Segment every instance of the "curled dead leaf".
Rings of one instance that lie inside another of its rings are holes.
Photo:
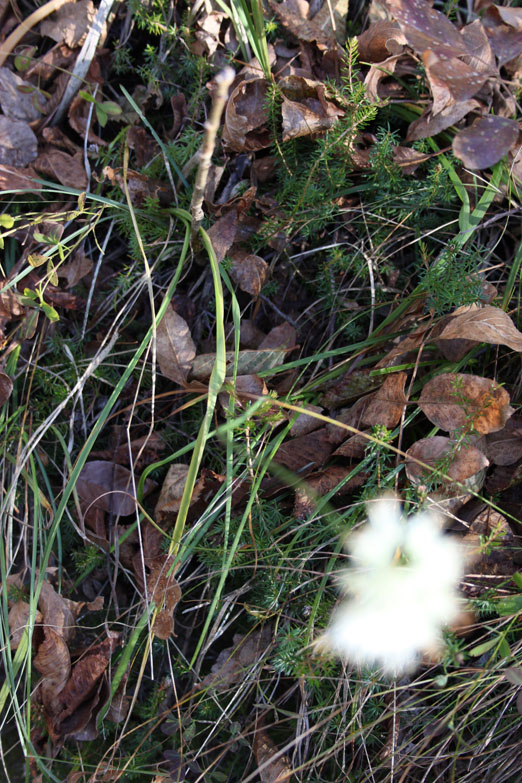
[[[237,152],[252,152],[270,146],[271,142],[271,135],[267,126],[266,101],[267,82],[263,79],[252,79],[238,83],[229,98],[226,109],[223,131],[223,141],[231,149]]]
[[[176,463],[170,466],[163,483],[159,498],[154,511],[156,521],[162,526],[169,521],[173,521],[174,516],[179,511],[181,500],[185,486],[189,469],[188,465],[181,463]],[[198,498],[204,486],[204,478],[200,477],[194,488],[190,503],[194,503]]]
[[[497,345],[504,345],[522,353],[522,333],[517,329],[509,316],[501,309],[490,305],[478,306],[474,305],[458,308],[449,318],[444,320],[442,328],[434,330],[433,337],[439,340],[460,339],[465,339]]]
[[[461,428],[467,431],[473,430],[482,435],[502,429],[513,412],[508,392],[492,380],[469,374],[444,373],[433,378],[425,384],[419,399],[419,407],[432,423],[446,431],[454,431]]]
[[[229,254],[232,262],[230,269],[230,274],[233,280],[239,287],[243,291],[249,294],[256,299],[259,295],[268,278],[269,271],[269,267],[262,257],[240,250],[235,250]]]

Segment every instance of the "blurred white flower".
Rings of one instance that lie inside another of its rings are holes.
[[[463,572],[463,558],[458,542],[442,533],[439,518],[428,512],[422,512],[406,520],[401,515],[399,502],[390,496],[368,503],[369,522],[362,531],[351,535],[347,544],[353,559],[353,566],[340,575],[339,580],[342,591],[347,597],[335,611],[329,628],[317,643],[318,647],[356,665],[377,665],[388,675],[396,676],[413,669],[423,654],[436,651],[441,646],[443,626],[455,621],[462,609],[456,589]]]

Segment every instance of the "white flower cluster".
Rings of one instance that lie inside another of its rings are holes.
[[[422,512],[406,520],[402,517],[399,503],[394,497],[385,497],[368,504],[369,521],[362,531],[351,535],[347,544],[353,559],[353,566],[340,575],[339,581],[346,598],[334,613],[330,627],[317,643],[320,649],[331,652],[356,665],[377,665],[388,675],[397,676],[414,668],[424,653],[432,653],[441,647],[443,626],[455,621],[462,611],[457,589],[465,563],[459,544],[452,538],[443,534],[437,517],[428,512]]]

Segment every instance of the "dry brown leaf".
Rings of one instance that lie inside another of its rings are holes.
[[[208,235],[211,241],[218,263],[222,261],[235,240],[236,233],[238,225],[238,217],[236,208],[232,208],[231,210],[221,217],[212,225],[208,231]]]
[[[424,0],[385,0],[386,5],[399,24],[409,46],[419,54],[423,54],[426,50],[441,47],[450,55],[464,55],[468,53],[466,45],[458,30],[444,14],[432,8],[429,3]]]
[[[491,577],[500,577],[504,579],[517,571],[513,558],[516,541],[512,531],[505,517],[487,506],[471,523],[468,530],[462,539],[463,544],[469,552],[470,565],[468,571],[474,576],[488,576],[487,585],[491,585]]]
[[[372,390],[379,386],[380,382],[379,377],[369,377],[369,370],[355,370],[347,373],[339,378],[335,382],[322,396],[320,402],[327,408],[338,408],[344,403],[354,398],[360,398],[362,394]]]
[[[487,72],[477,71],[456,57],[452,57],[443,52],[426,50],[422,57],[426,70],[433,98],[433,104],[430,111],[434,117],[453,103],[461,104],[470,99],[481,89],[488,77]]]
[[[161,204],[165,205],[172,202],[172,194],[169,187],[159,180],[150,177],[144,174],[128,169],[126,173],[126,182],[129,195],[131,202],[138,207],[142,207],[147,199],[157,199]],[[106,166],[103,170],[103,174],[113,183],[117,184],[125,194],[125,180],[122,169],[114,169],[110,166]]]
[[[219,394],[219,401],[225,411],[229,410],[231,393],[238,406],[244,409],[246,404],[252,403],[253,399],[252,395],[261,396],[267,396],[268,389],[263,379],[253,373],[249,375],[242,375],[236,376],[236,380],[235,387],[232,387],[232,378],[226,379],[224,386],[224,391]]]
[[[464,165],[471,169],[483,169],[492,167],[506,155],[518,138],[519,128],[517,122],[503,117],[489,115],[480,118],[467,128],[461,131],[453,138],[452,147],[454,155],[463,161]]]
[[[461,446],[457,451],[455,442],[448,438],[441,436],[435,436],[422,439],[413,444],[406,452],[406,473],[410,481],[416,484],[423,482],[430,476],[430,472],[416,461],[419,461],[433,468],[439,468],[443,465],[442,472],[459,483],[463,483],[472,478],[485,469],[489,463],[484,453],[474,446]],[[449,466],[446,461],[451,458]]]
[[[333,451],[333,445],[328,439],[327,429],[323,427],[311,433],[287,440],[278,449],[275,456],[275,461],[283,465],[292,471],[301,473],[320,469]]]
[[[31,84],[25,81],[13,71],[5,67],[0,67],[0,104],[3,114],[7,117],[14,120],[21,120],[25,122],[29,122],[37,120],[42,117],[42,112],[37,109],[36,101],[43,109],[46,101]],[[26,92],[27,89],[32,90],[31,92]]]
[[[329,29],[322,29],[315,21],[308,18],[310,8],[308,3],[303,0],[287,0],[283,3],[279,4],[273,0],[269,0],[270,7],[286,28],[300,41],[311,42],[315,42],[320,50],[325,50],[330,48],[335,44],[335,40],[331,26],[331,24]]]
[[[64,43],[72,49],[83,44],[87,32],[96,17],[96,10],[91,0],[76,0],[76,2],[67,3],[40,24],[40,34],[51,38],[58,43]]]
[[[207,57],[213,55],[218,47],[221,24],[226,15],[221,11],[210,11],[212,12],[201,14],[196,23],[194,35],[196,40],[191,45],[191,50],[194,55]]]
[[[259,345],[259,350],[282,349],[286,349],[290,350],[296,346],[296,329],[285,320],[283,323],[278,326],[272,328],[269,332],[263,339]]]
[[[229,98],[226,109],[223,131],[223,140],[228,147],[237,152],[252,152],[270,146],[271,142],[271,134],[267,125],[266,98],[267,84],[264,79],[252,79],[238,83]]]
[[[12,392],[13,386],[13,382],[11,378],[4,372],[0,372],[0,405],[3,405],[9,398]]]
[[[132,464],[135,470],[140,471],[147,465],[157,460],[159,456],[166,448],[166,443],[156,431],[139,438],[134,439],[130,443],[124,442],[115,450],[110,448],[91,452],[90,457],[103,460],[111,460],[117,463],[129,466]]]
[[[18,600],[9,608],[8,620],[10,635],[10,646],[12,650],[16,650],[21,640],[30,617],[31,607],[25,600]],[[43,618],[41,613],[37,610],[34,620],[35,624],[41,623]]]
[[[372,395],[362,415],[362,423],[369,427],[378,425],[386,427],[388,429],[392,429],[397,425],[401,418],[406,401],[404,389],[407,378],[407,374],[403,372],[389,374],[380,389]]]
[[[261,350],[241,350],[238,354],[237,373],[241,375],[249,375],[273,369],[283,363],[287,352],[285,349],[271,349]],[[191,377],[200,381],[204,381],[209,378],[216,359],[215,353],[210,354],[201,354],[195,357],[192,366]],[[234,351],[226,351],[226,371],[227,375],[231,375],[234,369],[235,355]]]
[[[37,156],[37,140],[35,135],[28,123],[24,121],[11,119],[5,116],[0,116],[0,164],[5,164],[9,166],[21,167],[25,166],[35,160]]]
[[[466,45],[469,54],[463,58],[465,62],[477,71],[484,70],[491,74],[495,72],[496,68],[496,64],[495,57],[492,50],[483,24],[479,18],[461,29],[460,33]]]
[[[74,713],[82,703],[89,699],[99,679],[107,668],[113,651],[119,643],[119,635],[114,635],[88,650],[86,654],[72,667],[71,675],[60,695],[64,708],[57,717],[57,721],[61,722]]]
[[[491,434],[487,435],[486,439],[487,445],[487,454],[491,462],[495,464],[504,466],[513,464],[522,458],[522,419],[516,415],[508,419],[503,429]]]
[[[55,179],[63,185],[70,186],[83,190],[87,187],[88,182],[87,175],[85,171],[83,153],[79,152],[73,156],[62,150],[51,147],[39,155],[34,161],[33,166],[41,175]]]
[[[320,102],[313,99],[307,99],[307,103],[291,101],[283,94],[281,109],[282,113],[283,143],[293,139],[325,131],[333,127],[344,112],[339,110],[328,113],[324,112]]]
[[[26,78],[30,79],[34,76],[38,77],[39,83],[44,83],[48,81],[59,72],[64,72],[68,78],[72,60],[78,55],[68,47],[63,44],[57,44],[43,55],[32,62],[25,73]]]
[[[20,168],[4,164],[0,166],[0,191],[12,190],[30,190],[36,192],[40,190],[42,186],[34,181],[38,176],[31,166]]]
[[[366,449],[370,442],[369,438],[365,438],[363,434],[356,434],[349,437],[334,451],[333,456],[342,456],[359,459],[365,456]]]
[[[481,105],[478,101],[472,99],[462,102],[449,104],[444,110],[433,116],[430,110],[426,112],[418,119],[414,121],[409,125],[407,135],[407,141],[412,141],[436,135],[447,128],[457,123],[472,111],[480,110]]]
[[[44,628],[51,627],[55,632],[60,634],[66,642],[71,640],[75,634],[76,624],[76,619],[83,605],[82,603],[73,601],[64,597],[56,592],[52,585],[48,582],[44,581],[41,586],[41,590],[38,602],[38,606],[42,615],[42,621]]]
[[[325,425],[320,419],[310,416],[305,413],[299,413],[290,428],[290,432],[293,437],[296,437],[307,434]],[[323,407],[310,404],[306,404],[301,406],[299,406],[314,413],[323,414],[324,410]],[[295,411],[285,411],[284,414],[286,418],[291,419],[295,417]]]
[[[133,479],[133,473],[128,469],[109,460],[94,460],[85,463],[78,477],[77,486],[78,494],[85,505],[94,507],[117,516],[127,516],[136,512],[135,488],[138,478]],[[144,493],[149,493],[154,488],[155,483],[147,479],[145,482]]]
[[[434,331],[433,336],[436,340],[456,339],[467,339],[497,345],[504,345],[518,352],[522,352],[522,333],[516,328],[508,315],[502,309],[489,305],[479,307],[475,305],[458,308],[449,319],[444,321],[443,329]]]
[[[323,2],[320,8],[312,17],[312,21],[314,26],[322,31],[328,38],[333,46],[335,38],[339,44],[344,44],[346,37],[346,23],[348,12],[349,0],[329,0]]]
[[[264,625],[259,631],[255,631],[246,636],[239,634],[234,634],[232,647],[226,648],[220,652],[210,674],[205,677],[202,683],[203,687],[211,687],[219,691],[224,691],[238,681],[243,681],[247,673],[248,668],[260,661],[266,653],[272,638],[272,629],[270,625]]]
[[[431,422],[442,429],[450,432],[462,428],[467,431],[472,429],[482,435],[502,429],[513,412],[508,392],[493,380],[469,374],[444,373],[433,378],[425,384],[419,399],[419,407]]]
[[[387,59],[391,56],[398,55],[402,52],[404,46],[407,42],[405,37],[397,23],[387,20],[380,20],[373,24],[364,32],[358,38],[358,47],[359,57],[362,62],[379,63]]]
[[[259,295],[268,278],[269,272],[269,267],[262,257],[241,250],[235,250],[229,254],[231,261],[230,274],[232,279],[239,287],[243,291],[249,294],[256,299]]]
[[[174,558],[167,555],[161,555],[146,561],[146,565],[150,572],[147,581],[147,588],[150,600],[154,603],[159,610],[152,627],[153,633],[160,639],[167,640],[173,632],[174,626],[173,612],[182,595],[180,587],[173,574],[169,572],[174,563]]]
[[[69,649],[62,635],[47,625],[44,627],[45,641],[39,645],[37,654],[33,660],[34,666],[42,676],[39,685],[40,696],[46,716],[52,719],[61,709],[61,702],[60,695],[70,675],[71,666]],[[51,727],[48,722],[50,733],[54,734]]]
[[[295,519],[301,519],[311,515],[314,511],[317,499],[332,491],[351,472],[351,468],[339,466],[331,466],[318,473],[307,476],[305,487],[296,490],[293,512]],[[347,494],[362,485],[367,479],[367,474],[361,471],[349,480],[334,494],[338,497]]]
[[[191,336],[189,327],[184,319],[175,311],[170,303],[165,313],[157,328],[157,357],[159,366],[163,375],[178,384],[184,386],[196,355],[196,348]]]
[[[259,776],[261,783],[284,783],[290,780],[293,773],[287,756],[283,755],[274,758],[278,753],[278,749],[271,739],[268,734],[263,728],[259,728],[256,732],[254,738],[254,752],[259,770]]]
[[[77,249],[72,258],[66,264],[59,267],[57,276],[66,278],[68,288],[72,288],[84,277],[90,273],[93,267],[93,261],[84,254],[83,250]]]
[[[154,515],[157,522],[163,526],[168,520],[173,521],[173,517],[179,511],[181,500],[185,486],[189,469],[188,465],[181,463],[176,463],[170,466],[163,483],[159,498],[155,507]],[[204,478],[200,477],[194,488],[190,503],[194,503],[198,498],[204,486]]]

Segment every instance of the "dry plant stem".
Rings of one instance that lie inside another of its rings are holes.
[[[235,77],[235,71],[228,66],[215,77],[217,88],[209,118],[205,124],[205,133],[199,159],[199,165],[193,192],[190,209],[192,220],[191,234],[194,239],[202,223],[204,216],[202,207],[205,187],[207,181],[211,158],[214,150],[217,132],[222,112],[228,96],[228,91]]]
[[[7,58],[25,35],[28,32],[37,24],[49,15],[57,10],[66,3],[71,2],[71,0],[50,0],[38,9],[37,9],[24,20],[19,25],[7,38],[0,48],[0,67],[3,66]]]

